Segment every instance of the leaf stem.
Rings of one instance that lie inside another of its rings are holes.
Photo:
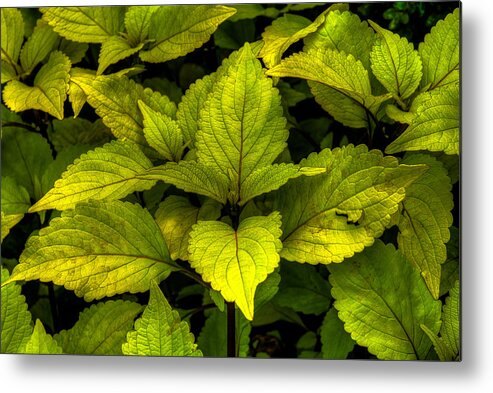
[[[227,357],[236,357],[236,325],[235,306],[234,302],[226,302],[227,308]]]
[[[53,326],[54,332],[58,332],[59,328],[58,323],[58,313],[56,299],[54,289],[54,285],[51,281],[46,284],[48,286],[49,300],[52,317],[53,322]]]
[[[2,124],[2,127],[14,127],[23,128],[27,130],[39,133],[40,131],[32,126],[30,125],[18,122],[6,122]]]

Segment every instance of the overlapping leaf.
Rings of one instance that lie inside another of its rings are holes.
[[[159,229],[149,212],[139,206],[119,201],[107,202],[93,201],[89,203],[79,203],[74,210],[64,211],[60,218],[53,219],[49,226],[40,230],[39,235],[30,237],[20,258],[20,262],[14,270],[11,280],[39,280],[43,282],[51,281],[70,290],[74,290],[76,295],[83,296],[87,301],[126,292],[133,293],[147,291],[152,281],[165,279],[173,269],[166,245]]]
[[[418,178],[426,170],[425,166],[398,165],[398,161],[392,157],[384,157],[381,152],[376,150],[369,151],[365,145],[349,146],[332,150],[326,149],[317,154],[313,153],[299,164],[305,167],[322,167],[327,169],[327,173],[314,177],[304,177],[293,180],[275,194],[273,208],[281,213],[283,220],[283,249],[281,255],[288,260],[314,264],[323,263],[339,262],[373,244],[375,238],[380,236],[405,196],[405,188]]]
[[[428,155],[419,154],[407,156],[401,163],[409,165],[424,164],[428,166],[429,170],[406,189],[406,197],[403,202],[403,211],[398,222],[399,232],[398,239],[399,249],[404,255],[421,273],[431,293],[436,300],[439,296],[441,269],[441,264],[445,262],[447,257],[446,243],[450,240],[449,228],[452,224],[453,218],[450,212],[453,207],[453,200],[450,181],[446,171],[440,162]]]
[[[194,337],[190,332],[190,328],[186,322],[181,321],[177,311],[173,310],[157,285],[154,281],[150,290],[150,297],[149,302],[142,315],[142,317],[135,322],[135,329],[128,333],[126,342],[122,346],[123,354],[128,355],[153,356],[202,356],[201,350],[197,350],[197,346],[194,342]]]
[[[52,28],[41,20],[40,19],[32,34],[24,45],[20,54],[20,61],[22,68],[25,73],[30,74],[34,68],[48,56],[53,50],[58,42],[59,36],[54,32]]]
[[[1,184],[1,242],[8,235],[11,228],[21,221],[30,206],[30,200],[29,195],[25,188],[21,186],[12,178],[3,176]]]
[[[134,302],[119,300],[95,304],[81,312],[75,325],[70,330],[63,330],[54,337],[65,353],[70,354],[103,355],[122,355],[122,345],[125,341],[126,335],[132,328],[135,319],[142,310],[142,306]]]
[[[193,227],[190,237],[189,249],[191,266],[201,274],[204,280],[211,283],[213,289],[220,291],[226,301],[235,302],[248,320],[252,320],[254,313],[254,297],[257,286],[266,279],[268,274],[276,268],[280,259],[279,255],[282,245],[279,239],[281,220],[278,213],[273,213],[268,216],[249,217],[241,222],[236,230],[223,222],[211,221],[201,221]]]
[[[127,11],[125,15],[125,26],[128,36],[129,43],[133,46],[144,42],[147,38],[151,20],[152,15],[160,8],[157,6],[130,6]]]
[[[32,212],[53,209],[64,210],[75,206],[79,202],[91,199],[100,200],[116,200],[124,197],[132,192],[149,189],[156,183],[151,180],[143,180],[138,177],[152,167],[151,162],[133,143],[117,140],[84,154],[78,159],[62,174],[62,178],[58,180],[50,191],[29,210]]]
[[[11,8],[3,8],[0,10],[1,24],[1,56],[2,66],[0,67],[1,71],[1,83],[4,83],[16,78],[19,71],[17,64],[24,36],[24,24],[23,17],[19,9]]]
[[[18,353],[33,354],[62,354],[63,352],[62,348],[56,342],[51,335],[47,334],[43,325],[39,319],[37,319],[35,324],[33,332],[31,336],[24,347]]]
[[[352,351],[355,345],[355,341],[351,338],[350,334],[345,331],[343,322],[339,319],[336,308],[331,308],[327,313],[323,321],[320,331],[320,337],[322,345],[321,352],[322,358],[327,359],[346,359],[348,354]]]
[[[332,294],[335,299],[334,307],[339,311],[338,316],[344,323],[344,328],[359,345],[368,347],[369,352],[384,360],[414,360],[425,359],[432,345],[431,341],[420,328],[421,324],[427,325],[435,335],[440,328],[441,303],[433,298],[419,274],[392,245],[386,245],[378,239],[374,246],[357,255],[345,264],[329,266]]]
[[[133,46],[124,38],[120,36],[112,36],[103,42],[100,53],[99,57],[97,74],[100,75],[105,71],[107,67],[136,53],[141,50],[144,44],[142,43]]]

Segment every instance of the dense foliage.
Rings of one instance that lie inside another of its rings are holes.
[[[2,84],[2,189],[1,198],[2,280],[1,351],[5,353],[190,356],[289,357],[334,359],[375,358],[386,360],[460,360],[459,212],[459,3],[394,3],[378,4],[202,5],[176,6],[65,7],[1,10]]]

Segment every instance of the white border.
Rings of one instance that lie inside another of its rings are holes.
[[[492,317],[493,306],[490,300],[493,277],[492,239],[493,211],[491,204],[493,193],[490,185],[493,179],[491,174],[493,154],[493,104],[492,63],[493,16],[491,2],[483,0],[464,0],[462,4],[463,28],[463,56],[462,191],[463,338],[463,361],[459,363],[398,362],[289,360],[233,359],[166,359],[70,356],[48,356],[40,357],[13,355],[0,355],[0,381],[3,391],[23,391],[118,392],[242,392],[261,391],[280,392],[328,391],[369,393],[404,392],[482,392],[493,391],[492,367],[493,359]],[[59,1],[44,1],[4,0],[2,6],[35,6],[60,5]],[[131,4],[135,1],[63,1],[63,5],[78,4]],[[201,0],[190,1],[177,0],[172,3],[209,3]],[[159,4],[163,1],[147,0],[144,4]]]

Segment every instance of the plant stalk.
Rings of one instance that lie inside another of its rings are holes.
[[[236,357],[236,323],[235,310],[235,306],[234,302],[227,302],[227,357]]]

